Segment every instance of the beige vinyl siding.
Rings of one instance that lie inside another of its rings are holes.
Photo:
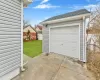
[[[21,56],[21,4],[20,0],[0,0],[0,77],[4,75],[9,73],[18,68],[20,68],[21,62],[20,63],[21,58],[20,60]]]
[[[24,32],[28,32],[29,29],[30,32],[37,33],[29,26],[25,28],[24,27]]]
[[[37,26],[36,30],[37,32],[41,31]]]

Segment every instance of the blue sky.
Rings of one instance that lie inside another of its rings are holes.
[[[77,10],[85,8],[89,10],[91,9],[89,8],[94,8],[100,1],[100,0],[33,0],[33,3],[31,4],[26,8],[24,8],[24,19],[28,21],[29,21],[30,24],[34,27],[35,24],[37,24],[42,21],[53,16],[57,15],[62,14],[76,10]]]

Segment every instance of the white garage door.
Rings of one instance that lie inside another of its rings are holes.
[[[78,60],[80,55],[79,50],[79,26],[71,26],[67,27],[63,27],[51,28],[50,31],[50,52],[58,53],[59,54],[66,55],[71,57],[78,58]]]

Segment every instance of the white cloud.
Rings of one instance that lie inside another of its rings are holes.
[[[86,0],[87,2],[96,1],[100,1],[100,0]]]
[[[97,7],[97,5],[93,4],[88,5],[84,6],[84,8],[89,9],[93,9]]]
[[[56,8],[61,6],[56,6],[49,4],[41,4],[39,5],[35,6],[37,7],[32,7],[34,8],[38,9],[36,8],[40,9],[43,9],[48,8],[46,9],[52,8]]]
[[[74,5],[70,7],[69,5],[69,8],[76,10],[83,8],[83,6]]]
[[[95,1],[93,0],[85,0],[88,2]]]
[[[100,0],[85,0],[90,3],[91,2],[95,1],[96,2],[100,2]]]
[[[44,20],[38,20],[34,19],[36,20],[30,20],[30,24],[34,27],[35,25],[40,23],[40,22]]]
[[[90,11],[90,10],[93,11],[94,11],[99,4],[91,4],[87,5],[83,5],[85,6],[79,5],[75,5],[70,7],[69,5],[69,8],[76,10],[80,9],[84,9],[84,8]]]
[[[43,4],[49,1],[50,0],[44,0],[39,4]]]
[[[88,9],[89,10],[94,11],[98,8],[100,7],[100,4],[92,4],[84,6],[84,8]]]
[[[45,17],[44,20],[48,19],[50,17]]]
[[[32,8],[39,9],[43,9],[56,8],[61,6],[57,6],[50,4],[45,4],[50,0],[42,0],[42,2],[38,5]]]

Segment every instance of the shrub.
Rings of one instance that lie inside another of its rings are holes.
[[[88,52],[87,57],[87,68],[94,73],[94,74],[96,78],[96,80],[100,80],[100,52],[94,54],[91,50],[91,52]]]

